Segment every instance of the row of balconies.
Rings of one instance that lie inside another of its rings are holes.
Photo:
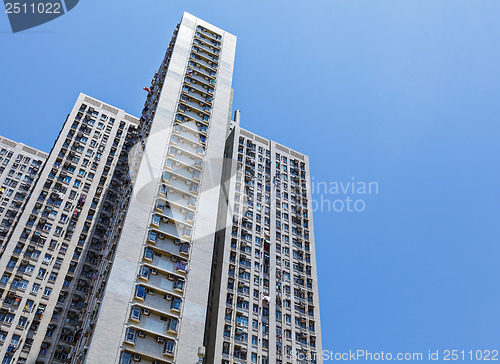
[[[212,60],[211,58],[203,57],[203,55],[195,52],[191,52],[189,61],[201,65],[198,67],[202,68],[201,67],[208,69],[217,70],[218,65],[216,61]]]

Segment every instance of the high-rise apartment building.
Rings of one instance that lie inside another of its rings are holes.
[[[0,259],[1,276],[0,291],[2,302],[0,310],[0,353],[3,363],[39,363],[65,362],[71,354],[71,349],[78,337],[84,334],[81,319],[87,310],[92,310],[88,298],[109,265],[108,240],[103,237],[112,221],[121,217],[111,214],[114,206],[120,202],[123,186],[128,180],[126,171],[128,150],[138,136],[139,120],[113,107],[82,94],[68,116],[23,210]]]
[[[258,136],[235,125],[227,139],[222,187],[225,198],[221,199],[219,207],[219,223],[214,252],[211,295],[205,343],[207,350],[207,363],[315,363],[320,362],[321,347],[317,282],[308,157],[267,139]]]
[[[151,83],[140,119],[85,95],[81,94],[68,117],[10,237],[1,258],[0,357],[3,363],[116,363],[178,364],[193,363],[221,364],[238,363],[320,363],[321,342],[308,157],[240,128],[238,111],[232,121],[232,79],[236,40],[235,36],[185,12],[175,30],[164,59]]]
[[[211,261],[217,222],[217,207],[220,196],[220,181],[226,135],[231,118],[232,78],[236,37],[189,14],[185,14],[175,33],[164,61],[155,77],[151,91],[156,109],[121,237],[87,358],[92,363],[141,361],[145,363],[189,363],[197,358],[198,350],[203,344],[210,283]]]
[[[35,149],[20,143],[15,142],[6,138],[0,137],[0,255],[4,248],[4,245],[11,233],[22,209],[28,198],[41,169],[41,167],[47,157],[46,153]]]

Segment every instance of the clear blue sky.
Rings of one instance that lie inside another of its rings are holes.
[[[12,35],[5,14],[0,14],[1,74],[0,90],[1,135],[49,151],[79,92],[86,93],[139,116],[146,95],[141,87],[148,85],[163,57],[173,29],[186,10],[238,36],[234,82],[234,107],[242,110],[242,126],[310,155],[314,181],[377,181],[380,193],[365,197],[366,209],[363,213],[316,211],[315,216],[323,338],[323,348],[336,351],[363,349],[374,351],[413,352],[441,349],[500,349],[500,102],[500,2],[496,0],[376,0],[274,1],[115,1],[82,0],[70,13],[35,29]],[[330,200],[346,197],[329,195]]]

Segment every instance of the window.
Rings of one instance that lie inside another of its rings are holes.
[[[245,326],[249,325],[248,324],[248,318],[244,316],[237,316],[236,318],[236,322],[238,322]]]
[[[0,314],[0,320],[1,318],[3,322],[8,323],[12,323],[14,319],[15,316],[14,315],[10,313],[6,313],[4,316],[4,314]]]
[[[176,297],[172,298],[171,309],[176,310],[180,310],[180,306],[182,301],[181,300],[180,298]]]
[[[136,330],[131,328],[127,328],[125,337],[125,341],[130,343],[134,343],[135,342]]]
[[[45,269],[40,268],[38,272],[38,275],[37,276],[41,278],[44,278],[46,271]]]
[[[31,311],[33,307],[34,301],[30,300],[27,300],[25,306],[24,310],[29,311]]]
[[[22,315],[19,319],[18,324],[18,326],[23,327],[25,327],[27,320],[27,318],[23,316]]]
[[[131,364],[131,354],[126,352],[122,352],[121,357],[120,364]]]
[[[175,347],[175,342],[171,340],[167,340],[165,344],[164,351],[164,352],[168,354],[173,355]]]
[[[156,215],[153,215],[152,218],[152,224],[159,225],[160,221],[161,217],[160,219],[160,216]]]
[[[157,236],[156,232],[150,231],[148,237],[149,240],[155,242],[157,241]]]
[[[178,320],[174,318],[170,318],[167,325],[169,330],[176,332],[178,327]]]
[[[139,299],[144,300],[146,296],[146,291],[145,287],[141,286],[137,286],[135,292],[135,297]]]
[[[31,292],[36,294],[38,291],[40,287],[40,284],[36,283],[34,283],[32,287],[32,291]]]
[[[144,255],[144,259],[152,261],[153,260],[154,252],[151,248],[145,248]]]
[[[50,296],[51,292],[52,292],[52,288],[45,288],[43,295],[47,297]]]
[[[141,308],[136,306],[135,306],[131,308],[130,318],[131,320],[139,322],[141,313]]]
[[[149,279],[150,272],[150,268],[146,266],[142,266],[140,269],[140,277],[147,280]]]

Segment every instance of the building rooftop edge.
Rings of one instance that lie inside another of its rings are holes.
[[[213,24],[202,19],[188,12],[184,11],[181,21],[182,24],[182,22],[185,18],[192,21],[196,20],[201,23],[202,23],[203,26],[208,27],[217,32],[223,33],[226,36],[234,37],[234,39],[237,39],[236,35],[233,34],[223,29],[218,27]]]
[[[301,152],[299,152],[289,147],[283,145],[271,139],[265,138],[253,132],[239,126],[241,132],[242,131],[243,131],[243,135],[247,136],[258,137],[254,139],[260,142],[265,144],[265,143],[269,144],[269,142],[275,143],[282,151],[288,152],[293,155],[295,153],[297,157],[301,158],[303,157],[308,159],[308,155]],[[249,134],[250,135],[245,135],[245,133]],[[261,139],[263,140],[258,140]]]
[[[140,123],[140,119],[137,117],[127,112],[123,109],[112,105],[94,97],[89,95],[82,92],[80,92],[79,97],[89,98],[90,99],[103,105],[99,106],[100,108],[104,105],[112,109],[114,109],[118,111],[122,111],[125,115],[126,116],[128,116],[134,120],[127,119],[128,121],[137,123],[138,124]]]
[[[23,150],[33,155],[40,156],[38,157],[48,158],[49,155],[50,154],[34,147],[25,144],[21,142],[18,142],[4,136],[0,135],[0,144],[5,142],[6,141],[13,143],[17,145],[20,145],[24,147]],[[29,149],[27,151],[26,147],[27,148]],[[32,152],[35,151],[35,153]]]

